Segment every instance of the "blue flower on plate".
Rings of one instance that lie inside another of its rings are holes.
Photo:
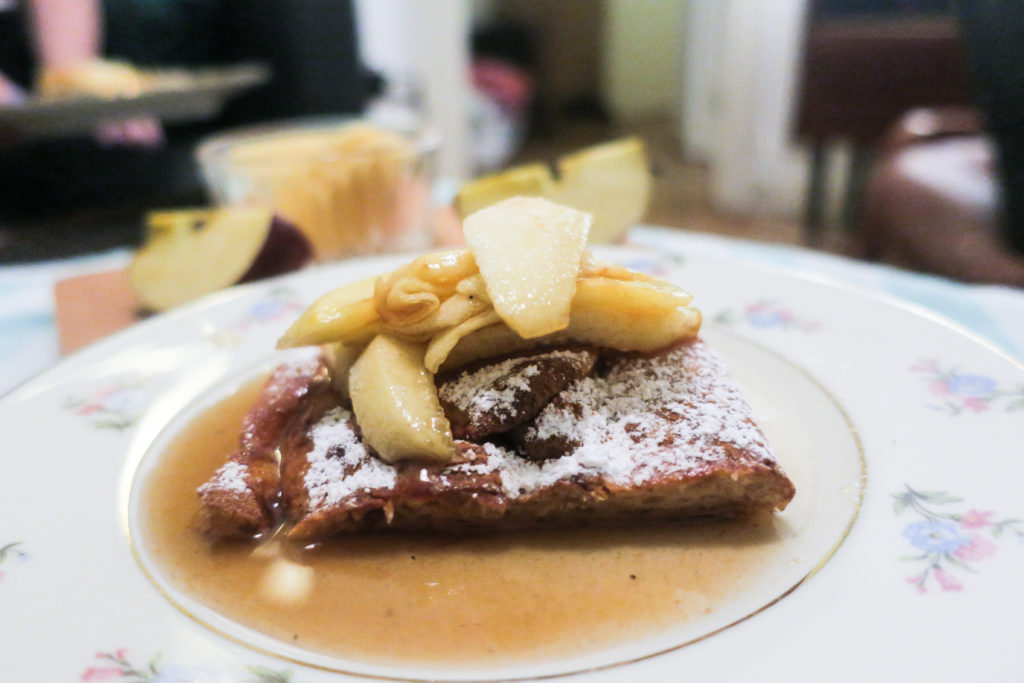
[[[784,324],[784,318],[779,312],[762,309],[757,310],[748,311],[747,319],[748,323],[755,327],[772,327]]]
[[[954,374],[947,381],[947,388],[949,392],[958,396],[969,397],[988,397],[996,390],[996,383],[994,379],[983,375],[973,374]]]
[[[936,552],[947,553],[952,552],[970,543],[970,538],[962,534],[957,524],[953,522],[944,520],[935,520],[931,521],[921,521],[908,524],[902,534],[909,539],[912,545],[927,552]]]
[[[658,261],[653,257],[640,257],[627,262],[623,265],[629,269],[653,275],[659,275],[664,274],[665,270]]]
[[[251,310],[251,315],[258,320],[270,320],[284,312],[285,306],[283,302],[276,300],[263,300],[254,304]]]

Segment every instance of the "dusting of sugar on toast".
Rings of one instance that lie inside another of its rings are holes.
[[[552,359],[571,359],[575,356],[572,351],[556,350],[530,357],[531,364],[519,367],[525,361],[521,358],[509,358],[497,363],[490,364],[473,371],[462,372],[454,381],[443,384],[439,389],[440,399],[471,415],[492,412],[502,416],[515,416],[518,396],[531,390],[528,379],[540,373],[539,367],[532,363]]]
[[[305,476],[305,483],[309,496],[309,507],[314,510],[335,505],[357,491],[365,489],[391,488],[396,484],[397,472],[393,466],[368,453],[362,441],[352,427],[354,416],[350,411],[337,407],[327,412],[311,431],[312,447],[307,456],[309,467]]]
[[[244,464],[233,461],[229,461],[219,468],[211,479],[199,487],[198,492],[203,495],[213,491],[221,491],[237,493],[244,493],[250,489],[245,477],[248,467]]]
[[[610,484],[626,487],[644,485],[660,476],[699,470],[742,453],[745,460],[774,466],[775,460],[740,393],[721,359],[700,340],[655,357],[629,357],[613,362],[607,372],[575,381],[546,406],[526,430],[528,439],[560,438],[568,445],[564,455],[546,460],[531,460],[505,446],[488,441],[481,444],[487,456],[485,462],[463,463],[444,468],[449,474],[499,474],[504,494],[513,500],[552,485],[582,477],[600,477]],[[314,447],[309,456],[311,467],[306,479],[312,505],[332,504],[361,489],[394,486],[396,469],[369,454],[349,425],[351,413],[335,408],[313,429]],[[507,373],[514,363],[508,360],[485,368],[473,380],[482,386]],[[467,401],[472,400],[471,382],[462,382],[460,391]],[[343,458],[326,458],[330,450],[344,454]]]
[[[666,355],[653,358],[631,358],[618,361],[603,376],[588,376],[576,381],[543,409],[527,430],[527,439],[558,439],[566,442],[566,454],[547,460],[531,460],[493,443],[482,444],[488,456],[487,463],[452,467],[453,471],[480,473],[499,472],[505,494],[512,498],[527,495],[547,486],[581,476],[598,476],[623,487],[643,485],[662,475],[700,469],[744,452],[746,458],[766,465],[776,462],[736,385],[729,376],[722,360],[701,341],[678,347]]]

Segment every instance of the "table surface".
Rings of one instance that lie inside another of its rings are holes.
[[[628,245],[686,256],[726,259],[807,276],[854,288],[869,294],[894,299],[941,316],[967,329],[1016,359],[1024,359],[1024,290],[1006,287],[970,285],[875,264],[870,264],[790,246],[773,245],[649,226],[638,226],[627,234]],[[58,280],[72,276],[124,267],[130,255],[128,250],[120,249],[96,255],[36,264],[0,267],[0,395],[60,361],[55,320],[53,290]]]

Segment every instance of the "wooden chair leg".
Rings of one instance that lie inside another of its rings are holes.
[[[804,242],[809,246],[819,246],[822,242],[824,229],[825,209],[825,180],[828,164],[826,148],[823,142],[816,142],[812,147],[811,152],[810,169],[804,216]]]
[[[873,155],[869,149],[859,146],[855,146],[852,151],[844,200],[841,224],[847,235],[854,235],[861,230],[860,224],[863,218],[863,205],[864,189],[873,159]]]

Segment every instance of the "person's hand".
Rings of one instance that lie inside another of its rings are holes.
[[[164,129],[158,119],[150,117],[143,117],[101,124],[94,133],[94,137],[98,144],[104,147],[124,146],[154,149],[163,145],[165,141]]]
[[[0,73],[0,106],[8,106],[20,104],[24,102],[26,98],[25,91],[7,78],[4,74]]]

